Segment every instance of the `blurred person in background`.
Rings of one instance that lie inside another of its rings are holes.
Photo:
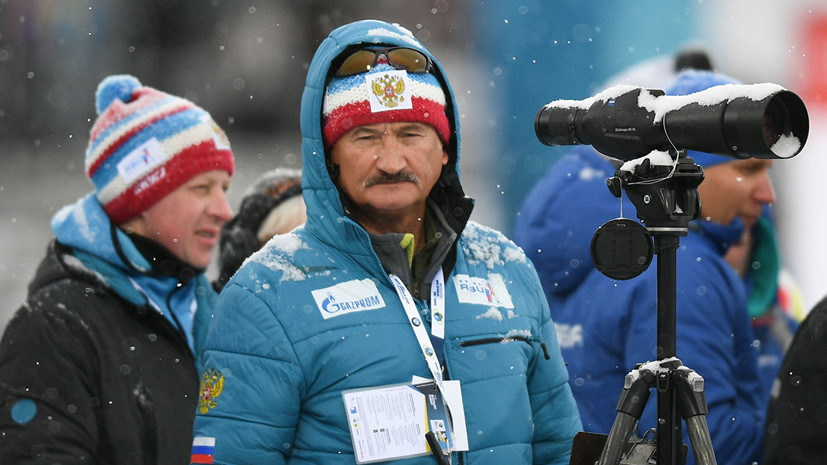
[[[654,264],[636,278],[622,282],[608,278],[595,268],[590,257],[590,239],[599,226],[622,213],[637,211],[626,195],[620,200],[613,198],[604,184],[617,168],[590,146],[578,146],[557,162],[526,199],[515,227],[515,240],[537,266],[570,375],[570,382],[586,431],[605,434],[610,432],[626,374],[637,364],[656,359],[657,271]],[[757,353],[747,305],[747,291],[742,279],[725,259],[728,248],[759,220],[764,206],[774,201],[774,193],[768,174],[772,160],[736,159],[688,150],[688,156],[704,168],[705,178],[698,188],[702,207],[701,218],[690,222],[676,254],[676,314],[677,322],[676,345],[678,359],[704,377],[709,412],[706,416],[718,464],[749,464],[759,458],[765,403],[757,362]],[[666,90],[666,95],[686,95],[718,85],[737,83],[731,78],[711,71],[690,69],[679,73]],[[636,431],[639,436],[657,425],[655,400],[650,398]],[[695,463],[690,452],[686,463]],[[689,445],[686,427],[683,440]]]
[[[84,165],[95,191],[58,211],[50,223],[55,236],[30,285],[27,300],[7,325],[0,346],[0,463],[123,464],[187,464],[198,390],[198,372],[194,357],[216,296],[204,273],[211,261],[222,225],[233,217],[225,194],[234,170],[234,157],[225,134],[205,111],[187,100],[144,86],[129,74],[105,77],[96,90],[97,119],[92,127]]]
[[[205,370],[193,441],[193,463],[287,463],[352,464],[356,460],[388,461],[402,457],[410,465],[439,463],[508,464],[568,464],[572,439],[581,426],[542,290],[534,268],[515,244],[498,232],[469,220],[474,205],[460,184],[459,114],[453,92],[440,64],[407,28],[380,21],[357,21],[334,30],[320,45],[309,67],[302,103],[302,181],[308,219],[304,226],[272,239],[243,265],[222,290],[201,360]],[[390,434],[398,425],[371,419],[368,403],[391,396],[405,406],[440,410],[432,422],[411,412],[403,430],[412,434]],[[433,434],[446,456],[426,443],[426,431]]]
[[[761,404],[766,405],[770,398],[770,393],[786,352],[790,345],[804,315],[801,294],[795,281],[789,271],[783,267],[777,236],[772,207],[765,204],[762,216],[757,220],[752,228],[745,229],[744,234],[728,248],[724,258],[743,279],[747,289],[747,303],[755,338],[755,344],[758,351],[758,365],[761,378]]]
[[[219,277],[213,284],[215,288],[219,292],[248,257],[265,245],[267,241],[275,235],[289,232],[306,221],[306,210],[301,191],[301,171],[296,169],[278,168],[263,174],[244,192],[239,210],[233,219],[223,226],[220,237],[218,261]]]
[[[764,432],[765,449],[763,463],[767,465],[811,465],[827,463],[827,359],[824,355],[827,350],[827,298],[820,301],[809,311],[795,334],[778,371],[769,402]]]

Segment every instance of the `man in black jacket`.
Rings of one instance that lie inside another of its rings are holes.
[[[95,191],[59,211],[50,222],[56,236],[30,284],[28,298],[9,323],[0,344],[0,464],[187,464],[199,386],[195,356],[216,295],[204,275],[223,224],[233,217],[226,196],[235,162],[225,135],[205,111],[186,100],[142,85],[133,76],[117,75],[102,80],[95,94],[98,116],[91,131],[85,167]]]
[[[827,358],[824,351],[827,346],[827,298],[824,298],[809,312],[796,333],[779,370],[770,398],[765,426],[765,440],[764,465],[788,464],[827,464]]]

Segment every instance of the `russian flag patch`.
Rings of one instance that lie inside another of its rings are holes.
[[[213,458],[215,446],[215,437],[203,437],[199,436],[194,438],[191,455],[191,464],[213,464]]]

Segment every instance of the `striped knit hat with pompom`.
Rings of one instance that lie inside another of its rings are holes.
[[[85,158],[85,171],[95,187],[97,198],[114,224],[120,224],[137,216],[196,175],[213,170],[223,170],[232,175],[234,168],[234,159],[227,137],[206,111],[187,100],[142,85],[135,77],[127,75],[114,75],[106,78],[99,84],[96,94],[96,108],[98,116],[90,132],[90,139]]]
[[[446,99],[445,94],[436,77],[429,73],[409,73],[404,70],[398,70],[386,63],[379,63],[368,72],[349,76],[332,78],[327,85],[324,101],[323,116],[323,137],[326,150],[332,147],[341,136],[353,129],[361,126],[389,122],[419,122],[428,124],[436,130],[443,143],[450,141],[451,131],[446,112]]]

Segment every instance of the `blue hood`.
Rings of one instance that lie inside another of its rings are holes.
[[[432,72],[441,84],[446,96],[446,110],[453,136],[445,147],[450,159],[443,171],[440,180],[432,191],[431,196],[441,208],[448,224],[459,234],[464,227],[473,207],[473,201],[465,196],[460,184],[459,171],[459,118],[454,94],[445,76],[444,70],[437,60],[413,35],[410,31],[398,25],[375,20],[363,20],[336,29],[320,45],[309,67],[301,105],[302,154],[302,187],[308,218],[305,228],[332,246],[345,243],[356,246],[349,251],[355,254],[373,256],[367,234],[360,226],[345,216],[340,194],[328,173],[322,136],[322,112],[326,81],[329,74],[331,62],[349,47],[358,44],[379,44],[410,47],[419,50],[431,58],[434,68]]]
[[[606,186],[606,179],[614,175],[615,167],[589,146],[576,146],[564,155],[530,192],[521,209],[514,233],[515,242],[522,247],[535,264],[545,290],[549,294],[566,294],[576,287],[594,267],[590,255],[590,245],[593,234],[601,225],[621,215],[621,200],[614,198]],[[622,217],[636,219],[636,209],[624,194],[622,202]]]
[[[51,225],[57,240],[63,244],[72,247],[76,256],[91,270],[96,271],[102,280],[115,290],[118,294],[137,305],[144,305],[147,301],[146,297],[132,285],[129,279],[130,274],[150,273],[151,265],[140,253],[125,233],[118,228],[113,228],[111,222],[93,193],[80,199],[74,204],[65,206],[52,218]],[[116,237],[121,251],[119,254],[114,241]]]

